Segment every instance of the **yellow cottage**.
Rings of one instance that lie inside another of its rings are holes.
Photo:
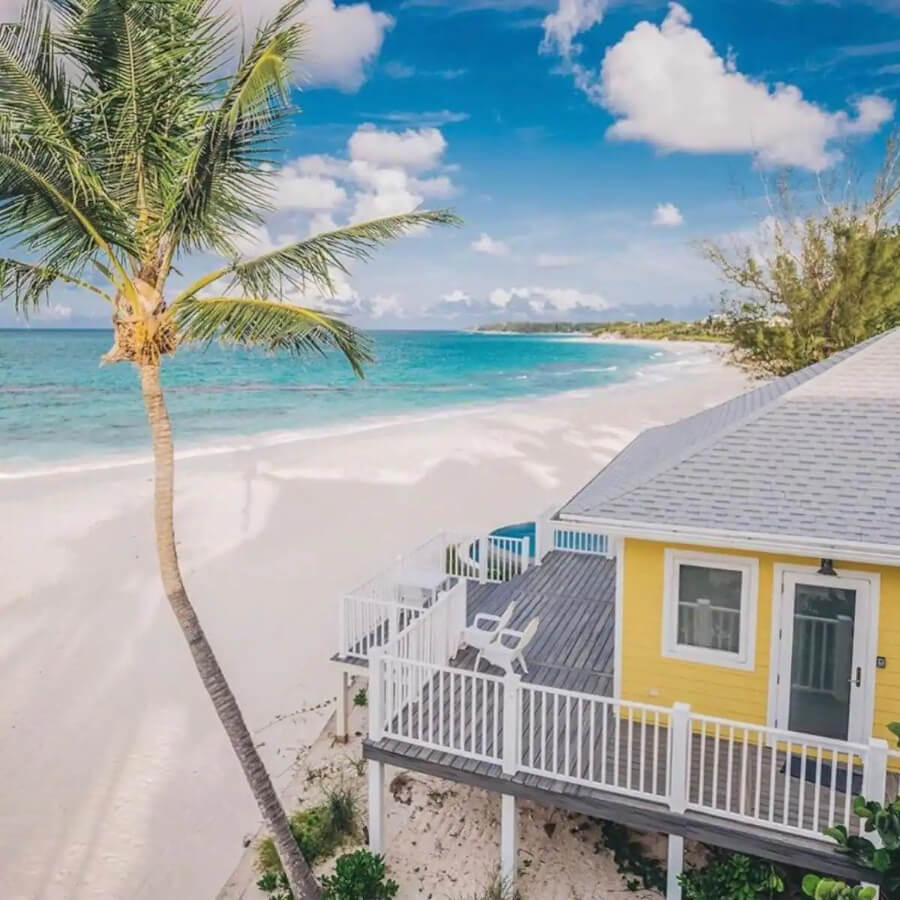
[[[890,738],[886,725],[900,717],[900,333],[897,329],[801,371],[674,424],[644,432],[561,510],[559,519],[593,524],[618,540],[616,697],[666,705],[681,701],[702,713],[833,739],[864,743],[871,737]]]
[[[688,418],[643,433],[552,516],[485,534],[439,534],[339,600],[337,737],[345,735],[349,675],[369,678],[369,732],[362,749],[369,765],[369,842],[380,853],[385,847],[385,765],[401,766],[484,788],[501,796],[500,872],[512,882],[518,867],[518,803],[522,798],[668,834],[668,899],[679,900],[685,837],[848,879],[868,875],[835,851],[822,832],[832,824],[860,830],[852,799],[896,797],[900,757],[886,726],[900,717],[900,330],[895,330]]]

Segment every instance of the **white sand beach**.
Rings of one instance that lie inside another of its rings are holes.
[[[257,830],[260,816],[197,676],[159,585],[152,532],[150,467],[137,465],[0,481],[0,754],[0,896],[6,900],[201,900],[215,896],[242,854],[242,839]],[[337,677],[327,662],[336,642],[335,597],[438,529],[479,530],[526,519],[566,498],[639,431],[715,404],[747,387],[744,378],[702,345],[665,344],[678,358],[622,385],[500,405],[216,455],[192,455],[178,465],[176,514],[182,560],[192,597],[271,771],[283,789],[290,783],[298,753],[315,740],[332,710]]]

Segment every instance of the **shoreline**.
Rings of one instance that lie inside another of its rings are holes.
[[[7,772],[6,816],[0,818],[0,857],[16,863],[0,870],[0,896],[68,900],[189,900],[216,895],[261,819],[159,587],[152,514],[152,473],[146,464],[0,481],[4,517],[17,524],[3,539],[4,589],[0,594],[0,730],[11,738],[0,749],[0,771]],[[640,431],[728,399],[748,386],[742,375],[708,355],[691,354],[618,384],[513,401],[423,422],[402,422],[361,432],[184,459],[178,464],[175,511],[179,553],[190,595],[268,768],[288,807],[298,802],[289,789],[299,753],[315,741],[332,710],[338,678],[328,660],[336,646],[336,597],[384,567],[392,558],[442,529],[481,532],[505,523],[528,520],[554,503],[561,503]]]
[[[593,342],[597,340],[657,349],[674,358],[650,363],[634,370],[625,379],[606,384],[516,396],[495,400],[437,408],[424,412],[402,412],[286,431],[266,430],[247,436],[224,434],[213,443],[184,440],[176,443],[175,462],[242,453],[330,438],[347,437],[397,426],[421,424],[483,413],[499,412],[511,405],[556,397],[562,399],[585,392],[613,390],[671,367],[682,366],[689,355],[712,357],[717,354],[719,345],[692,341],[680,341],[678,352],[672,350],[672,342],[660,340],[596,338],[574,333],[570,336]],[[153,462],[149,450],[132,456],[112,450],[106,455],[93,455],[89,452],[76,458],[80,461],[66,463],[54,460],[20,469],[0,470],[0,483],[6,482],[146,466]]]

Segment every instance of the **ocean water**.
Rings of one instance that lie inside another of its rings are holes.
[[[338,355],[298,362],[287,357],[218,347],[184,350],[164,363],[163,377],[178,448],[223,449],[250,441],[281,440],[308,429],[365,427],[375,421],[609,384],[633,378],[642,367],[665,361],[669,355],[647,347],[612,344],[562,336],[383,331],[373,333],[376,360],[363,380],[356,379]],[[149,436],[135,371],[127,364],[100,366],[99,358],[110,346],[111,334],[106,331],[46,330],[0,330],[0,477],[76,466],[104,464],[147,456]]]

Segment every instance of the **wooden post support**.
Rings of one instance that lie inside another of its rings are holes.
[[[503,696],[502,769],[504,774],[511,775],[516,774],[519,768],[519,743],[521,728],[518,712],[519,702],[519,687],[521,680],[521,676],[512,672],[503,677]]]
[[[542,544],[544,528],[546,527],[544,517],[540,516],[535,519],[534,552],[534,564],[538,566],[542,564]]]
[[[517,870],[517,862],[519,838],[518,809],[516,797],[506,794],[501,794],[501,852],[500,875],[505,890],[509,892],[509,897],[514,895]]]
[[[385,695],[384,684],[385,666],[382,648],[375,648],[369,654],[369,677],[368,704],[369,714],[368,719],[370,740],[377,742],[383,738],[384,719],[383,699]]]
[[[889,755],[889,746],[886,740],[871,737],[863,768],[862,795],[866,801],[873,800],[881,804],[886,803],[887,770]],[[876,831],[866,835],[878,849],[882,846],[882,840]]]
[[[348,675],[342,668],[339,672],[339,681],[337,697],[335,721],[335,737],[338,742],[346,743],[348,731],[348,708],[347,704],[348,696]]]
[[[682,900],[682,889],[678,879],[683,872],[684,864],[684,837],[675,835],[668,835],[667,864],[667,879],[666,900]]]
[[[688,704],[677,702],[673,706],[670,719],[671,735],[671,770],[669,805],[672,812],[685,813],[688,799],[688,790],[689,768],[688,764],[691,735],[690,719],[691,709]]]
[[[385,763],[370,759],[367,764],[368,768],[368,815],[369,849],[376,854],[384,854],[384,831],[385,819],[384,796],[384,783]]]

